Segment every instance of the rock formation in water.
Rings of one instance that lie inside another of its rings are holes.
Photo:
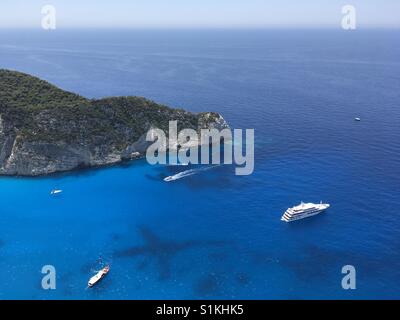
[[[173,109],[141,97],[130,96],[124,97],[112,97],[101,99],[87,99],[79,95],[61,90],[47,82],[23,73],[0,69],[0,175],[36,176],[88,167],[109,165],[144,156],[148,143],[145,138],[147,131],[154,126],[168,132],[169,121],[178,120],[178,128],[191,128],[197,130],[214,127],[220,129],[228,126],[220,115],[212,112],[195,114],[179,109]]]

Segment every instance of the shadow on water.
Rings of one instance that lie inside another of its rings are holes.
[[[118,241],[120,241],[122,239],[122,235],[117,233],[112,233],[110,237],[113,242]]]
[[[138,231],[141,237],[144,241],[144,245],[136,246],[123,250],[115,252],[115,257],[125,258],[143,257],[147,259],[141,261],[140,267],[145,268],[152,260],[158,268],[160,280],[164,280],[170,278],[170,271],[173,258],[180,252],[196,248],[213,247],[220,247],[225,245],[226,241],[189,240],[179,241],[162,239],[147,227],[139,226]]]
[[[282,264],[294,272],[299,279],[305,281],[319,281],[334,275],[341,275],[341,270],[344,265],[354,265],[357,269],[361,271],[361,276],[375,277],[376,276],[383,271],[381,261],[383,259],[388,263],[395,263],[399,264],[399,256],[394,257],[390,257],[384,254],[380,257],[371,256],[355,252],[336,249],[329,249],[314,245],[306,245],[302,251],[302,255],[297,256],[290,260],[286,259],[282,260]]]
[[[304,254],[303,258],[297,257],[293,260],[287,260],[282,263],[293,271],[299,279],[304,281],[308,281],[312,280],[317,281],[327,277],[331,271],[336,265],[338,261],[337,253],[322,248],[314,245],[310,245],[312,246],[308,246],[303,250]]]
[[[145,174],[145,176],[146,178],[155,182],[164,183],[163,179],[168,176],[162,173],[157,174],[159,175],[155,175]]]
[[[224,277],[220,275],[213,273],[211,273],[201,278],[194,284],[193,289],[194,294],[199,298],[207,298],[215,296],[219,293],[220,289],[223,288]]]
[[[236,279],[239,284],[243,286],[247,286],[250,282],[250,278],[248,274],[243,273],[239,273],[236,275]]]
[[[138,271],[142,271],[146,269],[149,265],[150,263],[150,259],[145,257],[142,260],[137,263],[136,268]]]

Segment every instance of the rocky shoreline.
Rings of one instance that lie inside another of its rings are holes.
[[[149,144],[146,140],[147,131],[152,127],[159,128],[167,132],[169,121],[177,120],[180,127],[198,130],[208,128],[222,129],[229,127],[221,115],[212,112],[195,114],[179,109],[173,109],[140,97],[113,97],[95,100],[90,100],[75,94],[64,91],[44,81],[26,74],[7,70],[0,70],[0,175],[17,176],[39,176],[85,168],[106,166],[144,157]]]

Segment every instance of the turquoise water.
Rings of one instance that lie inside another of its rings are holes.
[[[400,44],[398,31],[322,31],[215,31],[211,32],[113,31],[0,32],[0,67],[27,72],[48,80],[62,88],[90,97],[117,95],[141,95],[172,106],[183,107],[192,111],[218,111],[235,128],[254,128],[256,133],[256,158],[254,175],[246,177],[235,176],[233,166],[222,166],[166,184],[162,178],[190,168],[184,167],[151,166],[142,160],[119,166],[30,179],[20,178],[0,178],[0,269],[0,298],[47,299],[147,299],[252,298],[256,299],[359,298],[399,298],[400,270],[399,235],[400,121]],[[283,211],[301,201],[327,201],[333,206],[325,214],[289,225],[279,221]],[[341,267],[348,264],[355,265],[357,272],[357,290],[347,292],[341,288]],[[41,267],[50,264],[57,269],[57,290],[47,292],[41,288]],[[94,289],[85,288],[89,277],[105,263],[111,264],[110,274]],[[48,194],[55,187],[65,191],[55,198]]]

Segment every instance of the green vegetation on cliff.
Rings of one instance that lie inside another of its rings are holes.
[[[85,167],[106,165],[143,156],[147,149],[148,143],[144,138],[148,130],[155,127],[168,132],[169,121],[178,121],[178,129],[187,128],[198,129],[213,127],[222,128],[227,126],[222,117],[215,113],[205,113],[195,114],[179,109],[173,109],[140,97],[114,97],[90,100],[76,94],[64,91],[44,81],[29,75],[14,71],[0,70],[0,175],[24,175],[33,176]]]
[[[25,139],[36,141],[40,140],[49,142],[62,140],[68,143],[78,142],[83,143],[94,143],[104,139],[110,142],[124,141],[120,147],[137,140],[151,125],[166,130],[170,119],[178,120],[179,127],[192,128],[197,128],[198,122],[198,116],[180,109],[172,109],[141,97],[113,97],[96,100],[90,100],[76,94],[64,91],[44,81],[26,74],[7,70],[0,70],[0,113],[4,120],[11,123]]]

